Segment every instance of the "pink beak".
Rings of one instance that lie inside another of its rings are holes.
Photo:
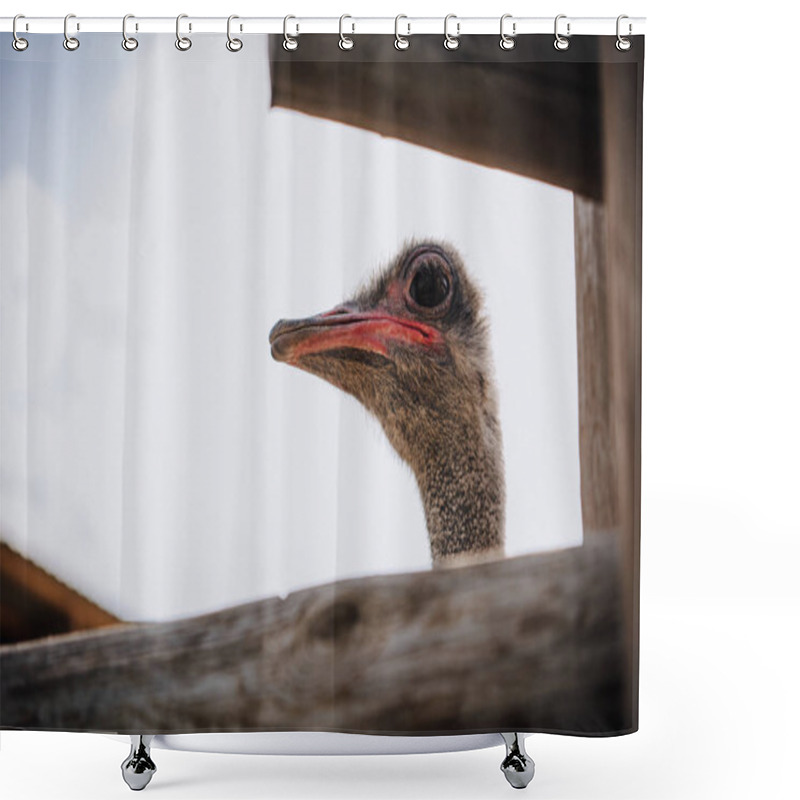
[[[327,312],[303,319],[278,321],[271,330],[269,337],[272,355],[276,360],[292,364],[305,356],[333,350],[354,349],[372,352],[386,357],[392,344],[432,347],[442,343],[442,335],[435,327],[382,310],[358,311],[346,306],[340,306]]]

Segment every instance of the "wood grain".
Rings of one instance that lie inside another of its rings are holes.
[[[370,733],[442,733],[496,730],[527,730],[534,719],[538,728],[587,734],[629,730],[633,723],[621,714],[623,642],[614,535],[596,537],[585,547],[443,571],[372,577],[330,584],[181,621],[148,625],[131,625],[0,648],[0,725],[5,728],[134,732],[191,732],[232,730],[334,730]]]
[[[576,194],[573,201],[575,254],[577,338],[578,352],[579,420],[582,515],[585,530],[604,529],[616,525],[618,518],[618,484],[614,443],[612,431],[612,389],[609,377],[609,349],[607,267],[606,214],[601,202]]]
[[[604,153],[604,204],[606,224],[608,366],[607,371],[611,400],[611,429],[615,464],[622,593],[625,630],[629,632],[625,639],[628,685],[625,696],[628,712],[634,719],[638,717],[640,512],[642,328],[642,127],[643,63],[602,63],[601,83]],[[644,42],[638,41],[639,59],[643,58]]]
[[[518,173],[599,198],[602,191],[602,162],[598,97],[598,65],[580,57],[586,42],[578,42],[558,62],[552,61],[552,37],[524,37],[513,51],[501,52],[494,37],[466,37],[460,47],[443,58],[442,38],[435,36],[415,36],[408,52],[396,52],[391,36],[359,36],[354,50],[344,53],[338,48],[338,37],[316,35],[305,40],[295,53],[285,53],[279,36],[271,38],[272,104],[352,125],[437,150],[473,162]]]

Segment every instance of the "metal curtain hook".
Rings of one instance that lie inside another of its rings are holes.
[[[283,31],[284,37],[283,48],[288,51],[292,51],[296,50],[298,46],[298,42],[297,38],[290,36],[288,32],[288,24],[290,20],[296,20],[296,16],[288,15],[284,19]],[[295,36],[299,35],[299,24],[296,24],[296,29]]]
[[[340,17],[339,24],[339,37],[340,35],[339,45],[340,49],[347,51],[351,50],[354,46],[354,40],[344,34],[343,29],[344,21],[347,19],[353,19],[349,14],[345,14]],[[351,33],[355,33],[355,24],[351,22]]]
[[[68,23],[70,19],[76,18],[76,14],[67,14],[64,19],[64,39],[63,46],[66,50],[71,51],[77,50],[80,44],[79,40],[75,37],[70,36],[68,32]],[[79,30],[79,24],[76,23],[76,30]]]
[[[631,48],[631,40],[621,35],[621,24],[622,20],[626,20],[630,18],[626,15],[621,15],[617,18],[616,29],[617,40],[616,43],[616,48],[620,51],[625,52]],[[632,26],[630,22],[628,24],[628,35],[630,36],[632,32]]]
[[[399,23],[401,19],[408,19],[406,15],[400,14],[395,19],[395,40],[394,45],[396,49],[402,51],[407,49],[410,45],[409,38],[411,34],[410,23],[407,22],[407,32],[405,36],[402,36],[399,32]]]
[[[25,19],[24,15],[19,14],[14,16],[12,26],[12,35],[13,33],[12,45],[15,51],[21,52],[27,49],[29,43],[27,39],[18,36],[17,29],[17,21],[20,19]]]
[[[567,15],[560,14],[555,17],[554,28],[554,33],[555,37],[554,44],[555,50],[564,51],[568,49],[570,45],[569,37],[571,34],[571,23],[567,22],[566,31],[567,29],[567,37],[564,36],[559,33],[559,21],[562,19],[567,19]]]
[[[186,51],[190,49],[192,45],[191,39],[187,36],[183,36],[180,31],[180,24],[182,19],[188,18],[188,14],[179,14],[176,19],[176,40],[175,45],[178,50],[182,51]],[[189,23],[189,30],[191,33],[191,23]]]
[[[233,38],[231,32],[231,24],[234,19],[239,19],[238,15],[232,15],[228,17],[227,24],[227,37],[226,48],[231,52],[237,52],[241,50],[243,46],[242,40],[237,38]],[[240,31],[242,30],[242,26],[240,24]]]
[[[460,44],[459,38],[460,32],[460,22],[455,14],[449,14],[445,16],[444,25],[444,47],[449,50],[456,50]],[[448,27],[450,19],[456,19],[456,34],[452,36],[449,32]]]
[[[502,50],[512,50],[515,46],[516,26],[516,22],[512,21],[511,35],[505,34],[505,19],[513,19],[513,15],[509,14],[503,14],[500,19],[500,40],[499,44]]]
[[[134,15],[130,14],[126,14],[123,18],[122,25],[122,42],[121,44],[122,48],[129,52],[136,50],[139,44],[137,39],[127,35],[127,21],[134,18]]]

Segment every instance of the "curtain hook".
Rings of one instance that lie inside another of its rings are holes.
[[[339,24],[339,37],[340,35],[339,45],[340,49],[347,51],[351,50],[354,46],[354,39],[344,35],[343,29],[344,19],[354,19],[349,14],[345,14],[340,17]],[[351,22],[351,33],[355,33],[355,24]]]
[[[127,20],[135,18],[133,14],[127,14],[123,17],[122,26],[122,40],[121,47],[127,51],[131,52],[137,49],[139,44],[137,39],[127,35]],[[138,24],[137,29],[138,31]]]
[[[192,45],[191,39],[187,36],[183,36],[180,31],[180,23],[182,19],[188,18],[188,14],[179,14],[176,19],[176,38],[175,45],[178,50],[182,51],[186,51],[190,49]],[[191,31],[191,22],[189,25],[189,31]]]
[[[568,21],[566,27],[567,33],[566,37],[559,33],[559,21],[562,19],[567,19],[567,15],[563,14],[560,14],[555,17],[554,28],[554,33],[555,37],[554,44],[555,50],[564,51],[568,49],[570,45],[569,37],[571,34],[571,23]]]
[[[227,37],[226,48],[231,52],[237,52],[241,50],[243,46],[242,40],[238,38],[233,38],[231,34],[231,24],[234,19],[239,19],[238,15],[232,15],[228,17],[227,24]],[[240,24],[240,33],[243,27]]]
[[[18,36],[17,29],[17,21],[20,19],[25,19],[25,15],[19,14],[13,17],[12,30],[13,36],[12,45],[15,51],[21,52],[27,49],[29,43],[27,39]]]
[[[504,28],[506,19],[513,19],[513,15],[509,14],[503,14],[500,19],[500,47],[504,50],[512,50],[515,46],[516,26],[516,22],[512,20],[512,31],[511,35],[506,34]]]
[[[616,47],[619,51],[625,52],[631,48],[631,40],[621,35],[621,21],[629,19],[628,15],[621,15],[617,18],[616,31],[617,38]],[[628,24],[628,35],[630,36],[632,32],[632,26],[630,22]]]
[[[71,51],[77,50],[80,44],[78,38],[69,35],[68,30],[68,23],[70,19],[76,18],[76,14],[67,14],[64,19],[64,39],[63,46],[66,50]],[[76,30],[79,30],[79,24],[76,22]]]
[[[296,37],[299,33],[299,24],[296,24],[296,30],[295,37],[290,36],[288,32],[288,24],[289,20],[296,20],[296,16],[288,15],[284,19],[283,31],[284,37],[283,48],[288,51],[293,51],[297,49],[298,45],[298,39]]]
[[[409,38],[411,34],[410,23],[407,21],[407,32],[405,36],[400,35],[399,30],[399,23],[401,19],[409,20],[406,15],[402,14],[395,17],[395,40],[394,45],[397,50],[403,51],[409,48],[410,44]]]
[[[460,42],[458,37],[460,36],[460,22],[455,14],[449,14],[445,17],[444,24],[444,47],[448,50],[454,50],[458,49]],[[448,30],[448,24],[451,19],[456,19],[456,35],[451,35]]]

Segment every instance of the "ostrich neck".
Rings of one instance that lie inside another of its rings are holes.
[[[504,549],[505,499],[502,451],[499,430],[455,430],[443,430],[437,442],[430,443],[422,458],[413,459],[411,465],[415,472],[424,507],[434,569],[502,557]]]

